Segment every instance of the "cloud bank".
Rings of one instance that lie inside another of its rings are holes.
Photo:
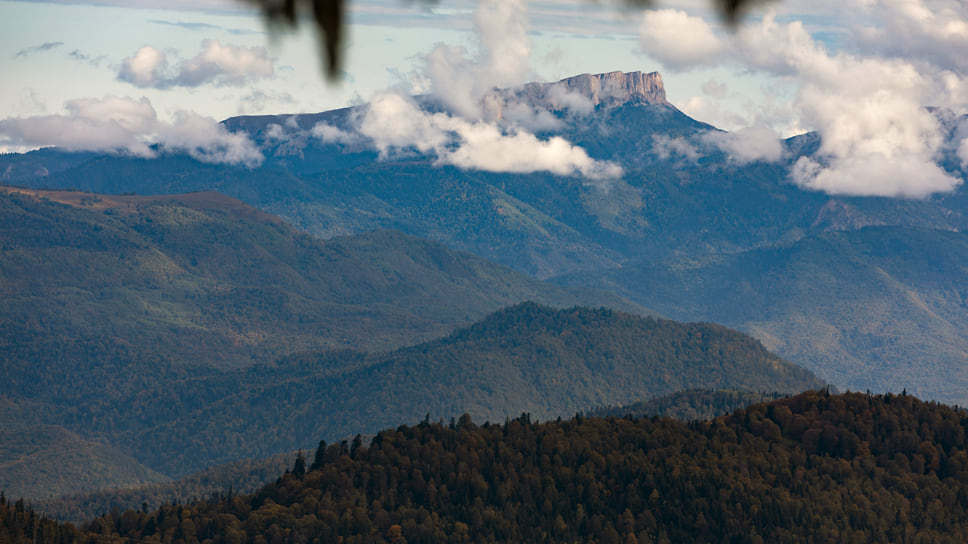
[[[670,9],[645,10],[639,30],[639,39],[641,48],[661,62],[669,69],[680,70],[698,66],[714,65],[719,63],[727,45],[717,36],[710,25],[700,18],[691,16],[681,11]]]
[[[471,121],[442,113],[430,114],[423,111],[411,100],[397,94],[388,93],[376,97],[368,106],[359,126],[360,133],[370,139],[383,156],[391,155],[395,151],[411,149],[436,156],[436,163],[452,165],[462,168],[496,172],[527,173],[546,171],[558,175],[578,175],[588,179],[599,180],[621,176],[623,170],[618,165],[591,159],[584,150],[559,137],[542,140],[525,131],[504,131],[495,124],[479,121]]]
[[[727,153],[730,160],[741,165],[756,162],[777,162],[783,157],[783,148],[772,129],[762,126],[754,126],[731,132],[725,132],[711,131],[704,134],[701,139],[705,143],[713,146]]]
[[[175,68],[169,65],[167,54],[149,45],[143,46],[132,56],[124,58],[116,78],[141,88],[167,89],[174,87],[197,87],[208,84],[220,86],[243,86],[258,80],[273,77],[275,73],[275,66],[265,47],[253,47],[249,48],[231,45],[223,45],[219,40],[203,40],[202,51],[193,58],[182,61]]]
[[[641,49],[673,70],[686,70],[714,65],[730,66],[741,71],[770,75],[795,86],[796,92],[790,104],[777,104],[775,119],[794,117],[792,124],[819,131],[823,143],[813,157],[800,157],[791,172],[791,180],[805,188],[835,194],[920,198],[954,189],[963,181],[937,165],[946,145],[943,125],[925,106],[963,107],[968,101],[968,85],[964,76],[968,67],[968,14],[961,3],[944,0],[892,0],[876,3],[846,1],[843,18],[850,19],[852,9],[867,15],[864,23],[855,25],[843,47],[833,52],[816,40],[801,22],[780,22],[772,13],[742,26],[733,39],[717,36],[702,20],[671,9],[643,15],[640,40]],[[728,134],[707,134],[706,142],[716,145],[740,163],[755,160],[780,160],[777,134],[770,135],[762,120],[749,128]],[[694,106],[707,106],[713,95],[693,99]],[[679,40],[670,39],[669,33],[681,36]]]
[[[66,114],[36,116],[0,120],[0,142],[16,146],[55,146],[72,151],[96,151],[127,154],[145,158],[157,157],[159,150],[185,152],[202,162],[235,164],[253,167],[260,165],[264,157],[246,135],[228,131],[214,120],[188,111],[177,112],[171,122],[161,121],[147,98],[138,100],[109,96],[102,99],[80,99],[69,101],[65,106]]]

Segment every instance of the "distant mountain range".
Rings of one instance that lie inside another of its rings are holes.
[[[713,325],[685,325],[609,310],[555,310],[523,299],[559,306],[603,306],[647,313],[643,308],[604,291],[552,286],[469,254],[388,230],[322,242],[234,199],[211,193],[154,197],[4,188],[0,193],[0,288],[6,303],[0,309],[0,409],[4,417],[0,432],[13,437],[0,454],[0,483],[10,492],[40,498],[103,487],[162,481],[221,463],[310,447],[321,438],[333,439],[433,416],[447,419],[467,412],[478,418],[499,420],[526,412],[545,418],[574,414],[591,406],[614,405],[694,387],[793,392],[822,385],[813,374],[773,356],[748,336]],[[54,453],[79,450],[65,459]]]
[[[830,232],[797,241],[793,244],[758,249],[732,255],[672,259],[615,270],[574,275],[555,279],[562,284],[602,287],[649,305],[664,315],[680,320],[710,320],[735,327],[761,339],[769,348],[812,369],[829,382],[855,390],[904,390],[953,404],[968,405],[968,235],[960,232],[904,227],[869,227],[854,231]]]

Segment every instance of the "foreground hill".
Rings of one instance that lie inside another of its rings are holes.
[[[45,522],[45,532],[64,541],[80,541],[92,533],[104,538],[222,543],[250,540],[273,542],[537,542],[965,542],[968,534],[968,418],[962,411],[907,396],[810,393],[753,406],[710,422],[688,424],[665,418],[588,418],[535,424],[526,415],[502,424],[477,426],[466,416],[451,426],[429,423],[380,432],[369,445],[322,445],[311,462],[297,461],[292,472],[253,494],[183,505],[166,504],[156,511],[107,514],[77,528]],[[39,521],[27,509],[7,507],[3,527],[15,541],[24,541]]]
[[[97,398],[68,405],[35,403],[20,419],[60,425],[112,445],[140,463],[168,477],[177,477],[216,464],[312,447],[320,437],[333,440],[359,432],[368,433],[423,418],[446,419],[466,412],[481,420],[503,421],[525,411],[547,419],[573,414],[593,405],[622,404],[687,388],[724,388],[792,392],[821,385],[811,373],[775,357],[748,336],[712,324],[683,324],[608,310],[571,309],[562,311],[527,303],[499,311],[476,325],[431,342],[384,353],[337,351],[289,356],[272,363],[233,369],[142,377],[143,383],[114,391],[105,386]]]
[[[964,233],[893,227],[870,227],[856,231],[828,233],[782,247],[768,248],[712,259],[682,259],[560,279],[562,283],[609,288],[675,319],[716,321],[743,330],[760,339],[772,350],[811,369],[829,381],[847,388],[912,392],[954,404],[968,405],[968,285],[963,281],[968,267],[968,237]]]
[[[174,481],[60,497],[33,503],[35,508],[57,519],[79,522],[91,519],[115,508],[139,510],[143,504],[160,505],[166,502],[187,502],[200,497],[209,497],[231,489],[235,492],[248,493],[274,480],[284,471],[292,467],[298,453],[293,452],[264,459],[242,461],[218,466]],[[733,390],[692,389],[681,391],[621,407],[608,407],[586,411],[587,417],[627,416],[646,417],[657,415],[671,417],[684,421],[709,420],[756,403],[766,402],[789,396],[781,393],[756,393]],[[10,496],[18,496],[9,485],[6,490]]]
[[[169,475],[180,475],[216,462],[258,457],[312,446],[319,437],[330,439],[370,432],[426,417],[447,419],[465,412],[480,420],[501,421],[527,411],[540,419],[567,416],[594,405],[622,404],[687,388],[718,388],[794,392],[822,385],[811,373],[775,357],[748,336],[714,325],[677,323],[606,310],[572,309],[562,311],[527,303],[497,312],[481,322],[435,341],[380,354],[339,351],[285,357],[271,364],[172,382],[165,387],[177,389],[178,405],[167,406],[171,399],[159,390],[147,391],[123,404],[130,422],[120,435],[135,457]],[[152,415],[160,410],[167,415],[161,419]]]

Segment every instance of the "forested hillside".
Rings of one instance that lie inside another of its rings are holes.
[[[610,294],[548,285],[477,257],[390,230],[323,242],[294,230],[279,219],[215,192],[161,197],[29,190],[1,187],[0,196],[0,376],[0,435],[15,437],[0,447],[0,480],[10,490],[37,499],[73,492],[167,480],[171,466],[146,465],[140,451],[156,452],[155,438],[133,444],[132,433],[143,433],[234,394],[235,370],[293,353],[325,348],[388,349],[441,336],[507,305],[528,299],[565,307],[585,303],[645,311]],[[223,453],[212,463],[243,458],[224,444],[211,444]],[[210,465],[194,464],[180,469],[179,475]],[[53,453],[69,450],[75,453],[63,459]],[[297,447],[259,452],[267,456]]]
[[[844,388],[898,392],[904,390],[953,404],[968,404],[968,284],[963,280],[968,266],[968,235],[961,232],[891,227],[869,227],[851,232],[832,232],[800,240],[792,244],[706,259],[678,258],[611,271],[557,279],[563,284],[606,287],[677,320],[709,320],[737,328],[760,339],[775,352],[814,371],[827,380]]]
[[[535,423],[526,415],[502,423],[477,425],[467,415],[449,425],[429,422],[382,431],[369,444],[321,444],[314,457],[296,460],[293,470],[254,494],[162,506],[158,510],[109,513],[79,527],[46,528],[47,540],[78,541],[93,533],[102,538],[196,542],[404,542],[656,542],[964,542],[968,535],[968,417],[964,412],[904,395],[832,394],[814,391],[741,410],[707,423],[684,423],[667,418],[587,418]],[[32,531],[32,525],[7,504],[2,529],[23,542]]]
[[[572,415],[590,406],[626,403],[693,387],[795,392],[823,385],[814,375],[773,355],[749,337],[716,325],[678,323],[610,311],[578,308],[561,310],[525,303],[495,313],[479,323],[435,341],[380,354],[341,351],[296,355],[244,369],[177,381],[166,386],[177,391],[178,402],[172,407],[167,393],[159,388],[119,404],[114,420],[124,424],[116,430],[137,458],[165,473],[177,476],[213,463],[258,457],[312,446],[320,436],[329,439],[367,433],[429,416],[447,419],[465,412],[480,420],[501,421],[526,411],[541,419]]]
[[[495,421],[526,411],[543,418],[571,415],[592,406],[622,404],[691,387],[728,388],[791,392],[822,385],[812,374],[776,358],[748,337],[714,325],[684,325],[605,310],[559,310],[522,304],[444,339],[416,345],[421,339],[444,334],[502,306],[527,298],[557,304],[624,305],[620,298],[598,292],[552,287],[476,257],[388,230],[324,242],[299,233],[275,218],[217,194],[203,193],[169,198],[13,191],[0,195],[1,292],[6,303],[0,309],[0,362],[7,378],[0,383],[5,433],[16,433],[0,456],[0,479],[32,499],[180,477],[214,465],[309,447],[320,437],[333,439],[420,419],[428,413],[445,419],[465,412]],[[63,463],[49,453],[69,448],[82,445],[85,458]],[[41,456],[27,437],[45,440]],[[411,347],[377,353],[366,352],[405,344]],[[38,462],[27,478],[27,458]]]

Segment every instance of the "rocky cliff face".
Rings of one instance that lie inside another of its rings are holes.
[[[594,105],[617,106],[629,103],[668,104],[661,76],[658,72],[645,73],[639,72],[612,72],[603,74],[583,74],[564,79],[549,86],[588,98]]]
[[[598,107],[610,108],[630,104],[670,105],[667,100],[661,76],[658,72],[645,73],[641,72],[611,72],[602,74],[583,74],[571,77],[552,83],[530,83],[518,88],[497,90],[485,97],[485,109],[497,118],[504,111],[516,104],[526,104],[532,107],[556,112],[568,110],[578,113],[587,113]]]

